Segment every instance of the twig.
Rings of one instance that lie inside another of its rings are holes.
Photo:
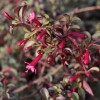
[[[100,6],[93,6],[89,7],[78,9],[79,8],[75,9],[74,14],[76,14],[84,12],[96,10],[100,10]]]
[[[33,93],[27,96],[19,98],[21,99],[19,100],[28,100],[30,98],[34,97],[34,95],[35,95],[41,90],[43,86],[40,87]]]
[[[76,14],[77,14],[89,11],[100,10],[100,6],[91,6],[91,7],[79,8],[81,9],[77,8],[74,10],[68,13],[72,16],[71,18]]]
[[[20,87],[13,91],[13,93],[18,93],[23,91],[29,87],[31,85],[33,85],[37,83],[39,84],[44,81],[44,80],[48,78],[48,76],[51,76],[56,74],[63,66],[64,65],[59,65],[61,66],[57,67],[54,71],[50,73],[45,76],[42,77],[35,80],[29,84],[25,84],[25,85]]]

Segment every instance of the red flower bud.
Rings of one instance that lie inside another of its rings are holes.
[[[46,31],[43,31],[37,35],[36,39],[39,41],[42,37],[45,33],[46,35]]]
[[[76,80],[80,75],[81,74],[77,74],[69,78],[69,82],[72,82]]]
[[[12,51],[12,47],[10,46],[8,46],[7,50],[7,54],[10,54]]]
[[[82,58],[84,63],[85,64],[89,64],[90,60],[91,62],[90,54],[89,50],[85,50],[87,51],[85,52]]]
[[[26,44],[26,42],[30,39],[24,39],[20,41],[19,41],[17,45],[20,46],[22,46]]]
[[[64,47],[65,43],[65,39],[63,39],[59,44],[59,48],[62,49]]]
[[[88,37],[84,34],[76,32],[68,32],[68,34],[74,37],[78,38],[82,38],[83,39]]]
[[[66,26],[68,29],[69,25],[69,24],[70,23],[66,22]]]

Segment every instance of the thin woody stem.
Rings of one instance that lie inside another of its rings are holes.
[[[28,88],[29,88],[30,85],[34,85],[34,84],[38,83],[38,84],[42,82],[46,79],[49,77],[47,76],[51,76],[56,74],[63,66],[64,65],[61,65],[58,67],[52,72],[44,76],[33,81],[29,84],[26,84],[20,87],[13,91],[13,93],[19,93],[23,91]]]
[[[69,13],[71,16],[71,20],[75,14],[77,14],[89,11],[100,10],[100,6],[90,6],[92,7],[87,7],[79,9],[80,8],[77,8],[70,12]]]

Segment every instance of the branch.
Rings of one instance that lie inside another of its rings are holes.
[[[76,14],[84,12],[96,10],[100,10],[100,6],[92,6],[90,7],[82,8],[80,9],[76,8],[74,12],[74,14]]]
[[[56,75],[55,74],[64,66],[62,65],[61,65],[58,67],[52,72],[42,77],[37,79],[30,83],[20,87],[13,91],[13,93],[19,93],[23,91],[29,87],[31,85],[38,84],[36,83],[41,84],[39,83],[46,81],[44,80],[48,78],[48,76]]]
[[[72,17],[71,18],[76,14],[77,14],[89,11],[100,10],[100,6],[91,6],[91,7],[79,8],[81,9],[77,8],[70,12],[69,13]]]

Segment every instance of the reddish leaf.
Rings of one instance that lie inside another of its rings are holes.
[[[81,33],[75,32],[69,32],[67,33],[76,38],[82,38],[83,39],[87,37],[86,35]]]
[[[25,11],[27,7],[27,5],[25,5],[21,7],[19,12],[19,16],[22,23],[24,22],[24,17]]]
[[[4,16],[9,20],[13,20],[15,19],[11,16],[5,11],[4,12]]]
[[[91,88],[87,82],[85,81],[87,80],[83,80],[83,87],[85,90],[86,91],[91,95],[94,96],[93,92]]]
[[[69,36],[69,39],[73,42],[76,47],[78,47],[78,45],[77,41],[73,38]]]

